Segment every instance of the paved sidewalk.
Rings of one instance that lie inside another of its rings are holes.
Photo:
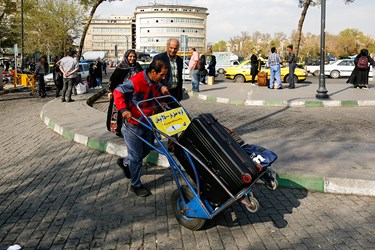
[[[342,79],[342,83],[333,83],[331,79],[326,79],[326,87],[329,97],[328,99],[317,99],[316,95],[318,87],[317,79],[316,77],[314,83],[309,82],[297,83],[295,89],[287,89],[288,84],[283,83],[284,89],[281,90],[255,86],[249,83],[219,82],[214,85],[200,85],[200,93],[194,93],[190,92],[189,95],[205,100],[228,104],[256,106],[278,106],[301,107],[347,107],[370,106],[375,106],[375,84],[369,78],[369,89],[365,90],[356,89],[350,84],[345,84],[346,79]]]
[[[130,189],[130,183],[116,163],[117,156],[100,152],[66,139],[46,127],[38,116],[43,106],[53,99],[52,94],[45,98],[31,97],[27,91],[0,96],[0,114],[5,118],[0,121],[1,135],[0,148],[3,153],[0,157],[0,249],[5,249],[15,244],[21,245],[23,250],[46,249],[126,249],[179,249],[184,250],[229,249],[233,250],[262,249],[374,249],[375,237],[375,197],[348,195],[329,194],[293,189],[279,189],[271,192],[262,185],[256,185],[253,190],[262,207],[257,213],[249,213],[241,203],[236,202],[207,223],[201,231],[191,231],[178,224],[171,207],[171,194],[176,188],[171,172],[165,168],[145,165],[142,181],[154,194],[145,198],[137,197]],[[220,109],[233,109],[233,117],[238,116],[235,111],[249,112],[259,110],[252,107],[242,107],[212,103],[192,98],[183,102],[190,110],[205,104],[207,110],[211,109],[221,120]],[[282,117],[289,111],[282,108],[263,108],[258,114],[268,111],[283,110]],[[267,132],[267,124],[273,123],[275,116],[261,122]],[[104,98],[95,103],[99,105],[108,106]],[[62,103],[53,102],[58,109],[63,107]],[[293,112],[299,109],[288,109]]]
[[[278,171],[280,184],[284,186],[298,187],[323,192],[366,195],[375,196],[375,156],[373,143],[336,143],[332,142],[322,145],[316,142],[308,141],[292,141],[284,140],[273,142],[278,149],[280,165],[286,166],[283,171]],[[375,87],[368,90],[359,90],[351,88],[346,84],[331,84],[327,87],[331,96],[330,100],[324,101],[319,105],[315,95],[318,84],[298,84],[296,89],[271,90],[263,87],[252,86],[251,84],[241,84],[226,82],[222,82],[213,86],[201,85],[201,93],[189,93],[193,98],[197,97],[203,100],[240,105],[260,105],[277,106],[284,105],[309,107],[342,106],[375,106]],[[108,153],[123,156],[127,154],[121,138],[116,138],[106,130],[105,125],[106,114],[87,105],[102,96],[103,91],[91,90],[93,92],[75,97],[75,103],[62,103],[57,99],[51,101],[44,106],[41,112],[41,117],[45,124],[58,133],[71,140]],[[159,155],[154,152],[146,159],[150,163],[161,166],[168,166],[168,162],[164,156]],[[253,95],[257,97],[257,101],[251,99]],[[257,144],[264,145],[260,139]],[[296,157],[299,155],[306,155],[303,157]],[[299,106],[294,101],[298,101]]]

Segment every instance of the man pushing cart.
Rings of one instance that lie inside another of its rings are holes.
[[[207,219],[211,219],[236,201],[241,201],[250,212],[256,212],[260,207],[259,203],[250,190],[252,186],[258,179],[263,179],[269,189],[276,190],[277,184],[274,171],[269,166],[278,158],[273,152],[257,146],[240,143],[210,114],[202,114],[192,119],[187,111],[176,99],[170,96],[161,96],[161,94],[168,94],[167,88],[157,83],[165,77],[166,67],[162,61],[154,61],[147,70],[139,73],[119,86],[114,92],[115,103],[124,118],[124,124],[122,131],[128,151],[128,156],[124,158],[122,166],[126,176],[131,178],[131,189],[136,195],[144,197],[152,194],[140,181],[142,161],[152,148],[167,157],[175,181],[178,188],[172,193],[171,200],[173,212],[181,225],[192,230],[198,230],[203,227]],[[163,142],[164,138],[171,140],[174,144],[174,154],[170,153]],[[155,115],[154,109],[160,109],[164,111]],[[180,133],[178,139],[171,135]],[[153,133],[156,142],[155,146],[152,137]]]

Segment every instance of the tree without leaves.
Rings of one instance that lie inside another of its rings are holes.
[[[80,3],[87,9],[91,7],[90,13],[88,17],[84,26],[80,42],[78,54],[78,58],[80,59],[82,55],[82,52],[86,35],[96,10],[101,3],[105,1],[106,0],[80,0]]]
[[[302,29],[305,18],[309,7],[311,6],[315,6],[321,4],[321,0],[315,0],[317,1],[311,0],[299,0],[299,7],[303,9],[302,10],[299,22],[298,23],[297,33],[297,37],[295,49],[296,56],[298,56],[299,52],[300,45],[302,33]],[[345,4],[348,4],[353,2],[356,0],[344,0]]]

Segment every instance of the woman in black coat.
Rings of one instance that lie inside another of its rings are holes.
[[[97,83],[96,78],[94,72],[94,64],[92,61],[89,66],[89,74],[87,78],[88,78],[87,80],[89,84],[90,89],[91,88],[95,88],[97,87]]]
[[[206,65],[206,60],[205,55],[202,54],[200,58],[199,65],[199,69],[200,83],[205,84],[205,78],[207,74]]]
[[[368,55],[368,50],[366,49],[362,49],[360,53],[361,54],[358,54],[354,60],[355,66],[355,67],[351,74],[347,82],[353,84],[355,88],[356,87],[360,89],[368,89],[368,78],[370,69],[370,65],[366,68],[360,67],[358,63],[359,63],[360,58],[363,57],[367,58],[368,63],[374,67],[375,63],[373,59]]]
[[[258,57],[256,55],[256,51],[254,50],[253,49],[252,54],[250,58],[251,70],[250,68],[251,73],[250,71],[252,78],[252,84],[256,85],[255,84],[255,78],[258,73]]]
[[[212,55],[211,58],[211,60],[208,67],[208,75],[211,76],[215,77],[216,75],[216,68],[215,70],[216,64],[216,56]]]
[[[139,72],[143,70],[141,66],[137,61],[137,56],[135,50],[130,49],[125,53],[123,61],[119,64],[111,76],[109,81],[108,90],[108,97],[110,100],[107,116],[107,129],[112,132],[121,137],[121,133],[122,119],[121,115],[118,115],[117,109],[115,106],[112,94],[116,87]]]

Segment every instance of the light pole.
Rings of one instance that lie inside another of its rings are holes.
[[[23,57],[24,53],[24,15],[23,2],[25,1],[21,0],[21,70],[23,70],[24,66],[24,55]],[[17,67],[16,64],[15,66]]]
[[[328,92],[325,85],[324,62],[325,64],[325,22],[326,4],[326,0],[322,0],[321,3],[321,28],[320,55],[320,70],[319,83],[319,87],[316,94],[316,98],[321,99],[326,99],[330,96],[326,93]]]

